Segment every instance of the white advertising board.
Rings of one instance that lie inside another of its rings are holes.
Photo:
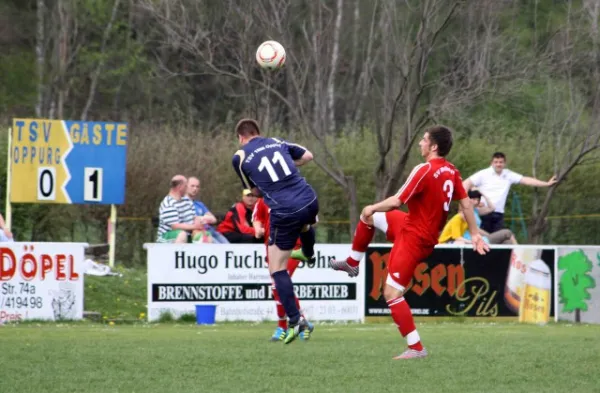
[[[161,313],[168,312],[174,317],[195,313],[195,306],[202,304],[216,305],[216,321],[260,321],[277,319],[275,303],[272,297],[270,276],[265,261],[265,246],[250,244],[161,244],[153,243],[144,245],[147,251],[148,285],[148,320],[154,321],[160,318]],[[327,266],[331,258],[340,259],[347,257],[350,245],[316,245],[317,264],[310,269],[302,261],[293,275],[292,280],[304,314],[311,320],[348,321],[364,321],[364,277],[350,278],[346,273],[334,271]]]
[[[88,244],[84,243],[0,243],[0,323],[34,319],[49,320],[68,320],[81,319],[83,315],[83,298],[84,294],[83,273],[84,251]]]

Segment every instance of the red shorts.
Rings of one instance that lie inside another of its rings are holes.
[[[387,239],[394,243],[388,261],[388,274],[386,284],[403,291],[407,288],[413,278],[415,267],[432,253],[434,246],[423,245],[422,240],[416,233],[405,231],[407,213],[398,210],[394,210],[386,213],[386,219],[388,226],[386,233]]]
[[[387,226],[386,236],[387,240],[394,243],[396,238],[399,237],[402,230],[405,226],[406,219],[408,214],[402,211],[398,210],[392,210],[385,213],[386,220],[388,227]]]

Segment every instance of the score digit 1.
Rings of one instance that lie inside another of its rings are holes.
[[[93,168],[85,167],[84,170],[84,201],[99,202],[103,199],[102,198],[103,168]]]

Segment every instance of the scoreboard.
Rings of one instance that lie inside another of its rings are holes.
[[[100,122],[36,119],[13,119],[10,150],[11,170],[10,203],[51,203],[74,204],[123,204],[125,200],[126,168],[126,155],[129,132],[128,124],[121,122]]]

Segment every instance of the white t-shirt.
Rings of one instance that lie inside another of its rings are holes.
[[[482,194],[485,194],[491,201],[494,205],[496,213],[504,213],[505,206],[509,191],[512,184],[518,184],[524,176],[507,169],[504,169],[501,174],[497,174],[491,165],[490,167],[482,170],[476,173],[469,178],[474,186],[478,188]]]

